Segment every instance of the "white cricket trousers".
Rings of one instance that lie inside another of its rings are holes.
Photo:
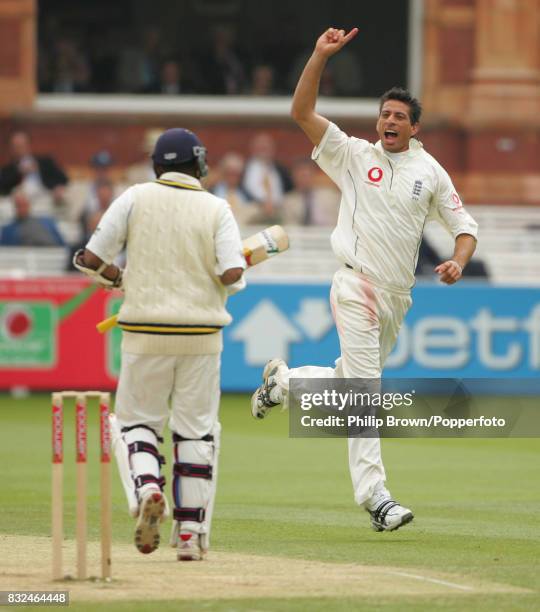
[[[290,378],[356,378],[377,379],[381,377],[383,366],[395,343],[403,320],[412,302],[409,292],[396,292],[376,286],[363,275],[344,266],[334,274],[330,295],[331,306],[340,342],[341,356],[335,363],[335,368],[308,366],[278,371],[277,383],[284,392],[288,391]],[[375,486],[386,478],[381,456],[380,438],[357,438],[348,438],[349,465],[355,500],[359,504],[363,504],[372,496]]]
[[[220,374],[221,354],[193,355],[167,355],[135,354],[122,352],[121,369],[115,404],[115,411],[122,428],[144,423],[161,434],[168,420],[171,430],[187,438],[198,439],[212,432],[218,418],[220,398]]]

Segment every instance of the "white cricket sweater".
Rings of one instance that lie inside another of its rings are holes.
[[[120,239],[124,237],[127,244],[127,266],[124,276],[125,297],[118,316],[118,324],[124,330],[122,349],[135,354],[211,354],[222,350],[221,328],[232,320],[225,308],[227,293],[216,273],[216,237],[220,224],[230,213],[226,202],[203,190],[197,180],[182,174],[168,173],[158,181],[133,186],[111,206],[98,226],[98,231],[86,247],[106,261],[117,252]],[[233,223],[228,255],[223,262],[224,267],[244,267],[238,228]]]

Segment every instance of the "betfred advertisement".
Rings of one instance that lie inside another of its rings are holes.
[[[484,284],[462,282],[453,286],[437,284],[419,284],[412,292],[413,304],[404,321],[397,343],[385,366],[384,375],[393,378],[532,378],[540,376],[540,288],[495,287]],[[329,284],[253,284],[245,291],[231,299],[229,309],[235,320],[225,331],[225,350],[223,356],[223,389],[228,390],[249,390],[259,386],[262,368],[268,359],[281,355],[293,368],[303,365],[333,366],[339,354],[339,343],[329,305]]]
[[[441,286],[420,286],[413,291],[413,305],[407,316],[394,351],[389,358],[385,369],[389,376],[412,377],[449,377],[472,378],[513,377],[519,378],[538,377],[540,373],[540,289],[506,288],[476,285],[471,287],[463,283],[451,287]]]
[[[402,327],[398,341],[385,367],[385,375],[394,378],[534,378],[540,376],[540,289],[461,284],[455,286],[421,285],[413,290],[413,304]],[[95,324],[119,310],[122,294],[98,289],[84,278],[68,278],[0,281],[0,389],[26,387],[32,389],[114,389],[120,369],[122,332],[116,327],[102,336],[96,331]],[[329,284],[276,283],[250,282],[247,289],[231,298],[227,306],[234,320],[224,331],[224,351],[222,359],[222,388],[226,391],[251,391],[260,384],[262,368],[268,359],[281,355],[293,367],[304,365],[332,366],[339,355],[339,344],[328,302]]]

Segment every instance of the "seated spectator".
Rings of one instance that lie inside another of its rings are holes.
[[[116,81],[118,58],[118,52],[116,30],[114,26],[110,25],[109,27],[97,28],[93,28],[89,31],[87,39],[87,47],[90,52],[89,57],[89,61],[91,77],[91,90],[98,93],[103,93],[116,91],[117,87]]]
[[[34,155],[31,147],[29,135],[23,131],[18,131],[13,133],[10,139],[10,148],[12,159],[10,163],[0,168],[0,194],[5,195],[10,194],[16,187],[21,187],[29,197],[33,198],[47,192],[51,194],[54,204],[59,205],[64,204],[65,189],[68,179],[65,173],[51,157]]]
[[[251,155],[246,164],[242,185],[251,200],[258,202],[261,216],[261,222],[278,222],[280,218],[282,201],[284,194],[292,189],[292,183],[288,171],[275,160],[275,143],[272,137],[266,132],[257,133],[251,142]]]
[[[294,189],[285,195],[283,200],[282,215],[283,223],[293,225],[316,226],[335,226],[339,212],[340,192],[332,187],[322,187],[316,185],[316,166],[310,159],[298,160],[294,165],[292,173]]]
[[[252,202],[244,188],[242,187],[241,182],[244,169],[244,161],[242,157],[236,153],[228,153],[222,159],[219,165],[219,180],[211,190],[216,196],[227,200],[236,219],[239,224],[250,224],[260,211],[257,204]]]
[[[47,247],[56,246],[66,246],[53,218],[47,217],[36,217],[31,214],[31,202],[27,195],[20,189],[12,193],[12,200],[14,207],[15,217],[13,221],[2,228],[0,236],[0,245],[5,246],[43,246]]]
[[[232,26],[219,24],[212,29],[211,34],[212,38],[208,52],[202,57],[199,66],[199,71],[203,77],[200,90],[211,94],[230,95],[238,95],[244,92],[246,79],[244,68],[235,48],[236,33]]]
[[[106,181],[112,184],[111,171],[114,161],[109,151],[102,150],[95,153],[90,160],[90,164],[92,171],[92,176],[90,180],[88,192],[83,208],[83,214],[93,214],[99,210],[99,204],[97,196],[97,189],[100,184]]]
[[[145,72],[145,55],[137,32],[133,29],[127,28],[123,28],[119,33],[119,41],[118,58],[115,79],[118,87],[118,91],[136,93],[144,90],[150,83],[145,80],[151,77]],[[153,81],[155,79],[152,74]]]
[[[164,94],[173,95],[187,92],[186,91],[186,87],[182,82],[182,72],[180,64],[174,60],[169,60],[162,65],[160,71],[160,93]]]
[[[181,64],[174,60],[166,60],[160,68],[159,79],[144,90],[143,93],[156,94],[177,95],[183,93],[189,93],[190,89],[183,77]]]
[[[85,208],[80,215],[78,219],[79,227],[79,238],[71,246],[67,267],[67,271],[73,271],[72,258],[76,251],[85,247],[96,228],[104,213],[115,198],[115,189],[114,184],[108,176],[104,175],[101,179],[97,179],[93,185],[93,194],[92,205]]]
[[[164,58],[164,53],[161,28],[152,24],[143,29],[140,46],[142,53],[142,62],[141,62],[143,89],[150,87],[159,80],[159,68]]]
[[[265,64],[255,65],[252,74],[252,79],[251,88],[249,94],[257,96],[264,96],[275,95],[277,92],[274,86],[274,70],[272,66]]]
[[[126,179],[129,185],[156,180],[156,176],[153,167],[153,163],[151,159],[151,154],[154,148],[155,142],[164,129],[159,128],[157,129],[147,129],[143,136],[139,151],[134,151],[139,158],[137,162],[129,166],[126,172]]]
[[[52,91],[59,93],[63,93],[86,92],[90,91],[91,76],[90,67],[88,62],[78,49],[76,44],[68,38],[60,38],[56,43],[55,61],[52,76]]]
[[[321,81],[322,86],[321,95],[350,96],[357,96],[362,95],[363,78],[362,77],[362,68],[356,54],[349,49],[342,49],[341,52],[333,56],[326,68]],[[288,76],[288,82],[292,92],[295,88],[304,67],[312,52],[311,48],[299,54],[297,58],[293,61],[291,69]]]
[[[87,243],[90,237],[95,230],[102,216],[114,199],[114,187],[113,183],[110,179],[103,177],[94,183],[94,193],[92,207],[86,208],[81,217],[83,241],[83,246]]]

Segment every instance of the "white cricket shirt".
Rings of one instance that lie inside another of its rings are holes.
[[[340,261],[351,266],[381,286],[400,291],[410,290],[415,282],[414,276],[424,225],[429,218],[439,221],[455,238],[462,233],[477,236],[477,224],[464,207],[447,173],[437,161],[425,151],[419,141],[411,138],[408,150],[392,159],[385,152],[380,142],[372,144],[365,140],[348,136],[334,124],[330,123],[319,145],[313,150],[312,157],[321,168],[338,186],[342,195],[337,225],[331,239],[333,251]]]

